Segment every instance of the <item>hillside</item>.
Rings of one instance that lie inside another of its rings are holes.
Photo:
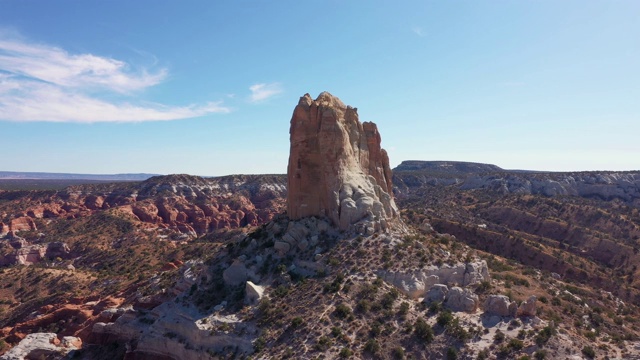
[[[638,303],[637,242],[640,231],[638,209],[621,198],[605,199],[565,195],[520,194],[485,188],[466,189],[462,180],[476,177],[476,173],[455,172],[459,182],[449,186],[436,182],[415,184],[395,194],[408,232],[382,237],[332,233],[312,248],[321,250],[273,260],[257,270],[271,281],[269,300],[251,311],[247,307],[242,318],[261,329],[251,341],[267,357],[352,356],[359,358],[435,357],[445,356],[451,347],[461,358],[476,358],[488,345],[489,353],[506,359],[523,352],[515,339],[553,355],[566,346],[575,353],[597,341],[599,356],[631,356],[638,331],[635,315]],[[223,301],[243,308],[234,289],[222,298],[208,296],[211,286],[223,286],[214,279],[241,254],[257,263],[255,249],[273,246],[272,230],[259,226],[274,220],[279,228],[288,229],[282,218],[260,218],[253,224],[239,222],[217,229],[209,226],[201,233],[192,233],[187,226],[198,223],[190,212],[213,204],[232,213],[241,204],[283,212],[287,178],[281,175],[235,176],[208,179],[186,175],[170,175],[136,183],[86,184],[55,191],[4,191],[0,196],[3,224],[28,227],[5,236],[3,253],[7,262],[15,251],[11,244],[20,244],[24,260],[38,260],[30,267],[12,265],[2,271],[4,342],[13,343],[36,329],[50,329],[59,334],[78,335],[87,343],[82,352],[87,359],[97,356],[90,343],[105,341],[90,334],[95,322],[106,318],[86,315],[131,304],[138,312],[161,305],[170,294],[160,295],[168,288],[186,289],[186,303],[215,307]],[[538,299],[538,315],[545,325],[553,320],[555,334],[545,346],[536,345],[536,327],[525,318],[518,325],[507,320],[489,326],[491,319],[454,313],[455,326],[438,319],[442,311],[412,300],[408,278],[394,287],[399,274],[411,269],[459,263],[473,259],[485,259],[492,279],[475,286],[481,305],[493,294],[506,294],[518,303],[535,294]],[[197,269],[201,261],[212,264],[209,280],[190,292],[194,280],[184,283],[184,277]],[[421,334],[422,318],[434,332],[435,339],[421,345]],[[407,173],[395,171],[396,182],[406,184],[418,174],[414,169]],[[34,248],[63,241],[69,250],[45,247],[42,258]],[[63,313],[82,320],[78,325],[62,322]],[[516,176],[527,181],[540,179],[540,174],[521,173]],[[47,316],[24,322],[36,310]],[[151,206],[158,208],[157,219],[147,218]],[[207,320],[220,327],[226,322],[216,317]],[[110,354],[117,357],[125,349],[117,346]],[[162,217],[161,204],[166,204],[168,217]],[[494,340],[496,332],[505,334],[505,340]],[[258,241],[248,247],[245,239]]]

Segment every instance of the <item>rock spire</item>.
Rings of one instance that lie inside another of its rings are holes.
[[[392,196],[392,176],[386,151],[380,147],[381,138],[376,125],[371,122],[360,123],[356,108],[344,104],[341,100],[327,92],[323,92],[314,101],[308,93],[301,97],[293,113],[290,130],[290,154],[288,166],[288,216],[293,220],[309,216],[327,217],[342,230],[346,230],[355,225],[355,230],[365,233],[387,228],[388,220],[397,216],[398,211]]]

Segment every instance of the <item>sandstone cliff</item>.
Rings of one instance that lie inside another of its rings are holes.
[[[351,225],[358,224],[358,230],[368,232],[387,227],[387,220],[396,217],[398,212],[392,196],[392,177],[387,154],[380,146],[381,139],[376,125],[370,122],[360,123],[358,118],[357,109],[346,105],[336,97],[326,92],[322,92],[315,101],[307,93],[302,97],[294,110],[291,121],[290,134],[291,147],[288,168],[288,216],[292,219],[298,219],[309,216],[327,217],[342,230],[347,230]]]

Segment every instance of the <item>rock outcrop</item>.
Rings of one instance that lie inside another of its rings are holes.
[[[388,219],[396,218],[398,211],[392,196],[392,179],[387,152],[380,147],[381,138],[376,125],[370,122],[360,123],[356,109],[346,105],[336,97],[326,92],[322,92],[315,101],[307,93],[302,97],[294,110],[291,121],[290,134],[291,147],[288,168],[288,216],[293,220],[311,216],[327,217],[342,230],[346,230],[357,223],[356,230],[367,233],[386,228]]]
[[[52,259],[59,258],[63,259],[68,258],[70,254],[70,250],[67,244],[62,242],[52,242],[45,244],[30,245],[25,239],[15,236],[13,236],[10,241],[10,245],[16,250],[6,255],[0,255],[0,265],[12,265],[16,264],[21,265],[30,265],[38,263],[47,258]]]
[[[36,227],[35,223],[30,217],[22,216],[24,217],[20,217],[10,220],[9,226],[10,230],[15,232],[20,231],[26,231],[37,230]]]
[[[476,311],[478,307],[479,301],[478,295],[474,293],[468,288],[452,287],[449,291],[446,297],[445,306],[449,309],[453,311],[462,311],[471,313]]]
[[[16,346],[0,357],[0,360],[48,359],[52,357],[58,358],[72,350],[76,350],[82,346],[82,341],[76,337],[64,337],[61,342],[55,333],[34,333],[28,335]]]
[[[537,310],[536,301],[537,303],[537,298],[534,294],[527,299],[527,300],[522,302],[518,308],[517,311],[517,315],[526,317],[527,316],[536,316]]]
[[[517,309],[517,303],[510,301],[508,297],[503,295],[490,295],[485,302],[484,307],[487,314],[502,316],[504,317],[509,316],[515,316]]]
[[[443,284],[435,284],[426,293],[424,298],[424,302],[428,304],[437,302],[440,303],[444,302],[446,298],[449,291],[448,287]]]
[[[456,264],[452,266],[446,264],[440,267],[432,266],[416,271],[401,272],[381,271],[379,274],[384,280],[390,283],[411,298],[417,298],[423,296],[430,287],[436,284],[467,286],[471,286],[490,279],[487,264],[485,260],[482,260],[473,262]]]

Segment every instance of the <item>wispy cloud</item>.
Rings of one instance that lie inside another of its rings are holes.
[[[506,87],[521,87],[526,86],[526,83],[521,81],[506,81],[504,82],[497,83],[501,86]]]
[[[269,83],[271,84],[263,83],[259,83],[250,86],[249,88],[251,92],[250,101],[256,103],[254,102],[259,102],[264,101],[274,96],[283,92],[282,87],[280,83]]]
[[[425,37],[426,35],[426,34],[422,28],[417,26],[413,26],[415,27],[412,27],[412,32],[419,36],[420,37]]]
[[[190,118],[208,114],[230,112],[220,102],[180,107],[149,103],[137,104],[126,102],[119,103],[106,99],[117,95],[131,101],[137,100],[134,93],[158,84],[167,78],[168,71],[163,68],[151,71],[145,68],[135,68],[121,60],[89,54],[72,54],[58,47],[32,43],[16,38],[9,38],[0,33],[0,120],[17,121],[41,121],[89,123],[94,122],[130,122],[172,120]]]

